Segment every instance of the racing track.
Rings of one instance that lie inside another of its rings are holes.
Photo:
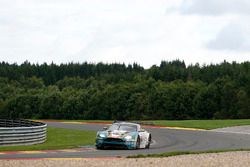
[[[66,152],[39,154],[0,154],[0,158],[41,158],[73,158],[102,157],[125,156],[137,154],[148,154],[165,152],[182,151],[197,151],[225,149],[239,149],[250,148],[250,135],[246,134],[241,134],[225,133],[209,131],[201,131],[181,130],[161,128],[144,128],[150,132],[154,141],[150,149],[130,150],[98,150],[94,149],[94,146],[88,146],[93,149],[86,151],[70,152]],[[89,124],[73,124],[53,122],[48,122],[48,126],[55,127],[71,129],[88,130],[100,130],[105,125]]]

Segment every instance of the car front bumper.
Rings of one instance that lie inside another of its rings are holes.
[[[136,147],[136,141],[127,141],[123,139],[111,138],[97,138],[96,141],[96,147],[100,147],[98,148],[105,147],[120,148],[135,149]]]

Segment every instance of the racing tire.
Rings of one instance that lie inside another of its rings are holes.
[[[135,149],[139,149],[140,147],[140,136],[138,135],[136,143],[136,145]]]
[[[101,150],[105,148],[102,146],[96,146],[96,148],[97,150]]]
[[[150,148],[151,140],[152,140],[151,135],[149,135],[148,142],[148,143],[145,148],[149,149]]]

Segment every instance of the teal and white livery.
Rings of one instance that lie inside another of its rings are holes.
[[[107,147],[114,147],[131,149],[148,148],[150,147],[151,141],[151,134],[145,130],[141,128],[139,124],[127,122],[114,122],[109,128],[105,127],[104,126],[103,131],[99,131],[97,132],[96,141],[96,148],[99,149],[103,149]]]

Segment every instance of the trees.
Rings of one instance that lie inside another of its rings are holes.
[[[61,106],[63,106],[63,101],[62,96],[58,93],[54,92],[56,93],[52,93],[42,98],[41,104],[39,110],[39,116],[37,117],[44,119],[61,119],[65,117],[61,111]]]
[[[29,94],[27,95],[19,95],[13,98],[9,99],[4,103],[1,110],[0,108],[1,113],[1,117],[5,118],[14,119],[18,119],[23,118],[27,119],[36,117],[36,114],[38,114],[39,110],[40,101],[39,96]]]
[[[247,94],[246,91],[242,90],[239,90],[237,94],[237,100],[236,107],[234,107],[238,110],[237,114],[238,112],[238,117],[241,118],[250,118],[250,98]]]
[[[195,114],[194,118],[199,119],[212,119],[214,115],[215,112],[218,111],[219,105],[218,107],[218,103],[216,100],[216,89],[215,87],[210,85],[210,86],[203,88],[195,97],[193,103],[193,110]]]
[[[232,63],[224,62],[220,64],[202,65],[197,64],[188,66],[182,61],[177,60],[172,62],[162,61],[159,67],[155,65],[146,70],[137,64],[130,65],[120,64],[105,64],[101,63],[95,64],[83,63],[53,64],[32,64],[26,61],[22,65],[10,64],[4,62],[0,63],[0,118],[31,118],[54,119],[117,119],[126,120],[131,119],[135,120],[144,119],[215,119],[250,118],[250,62],[238,63],[234,62]]]

